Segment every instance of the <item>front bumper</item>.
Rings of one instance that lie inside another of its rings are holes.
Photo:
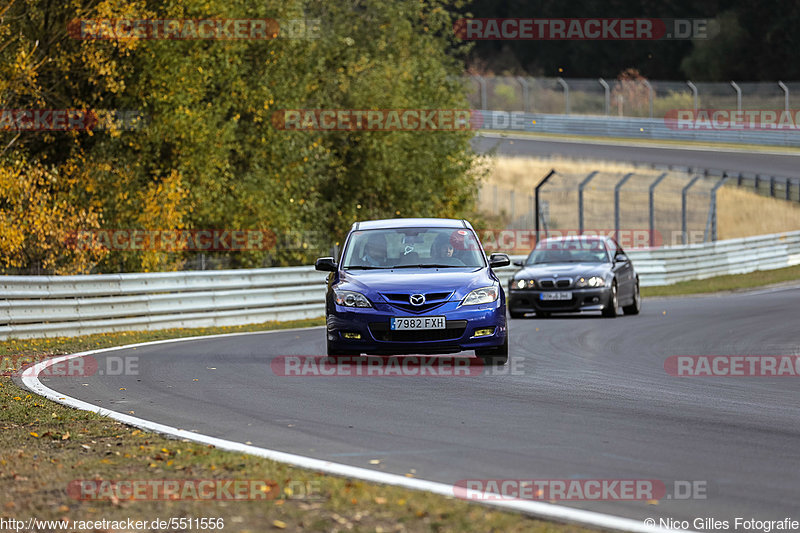
[[[600,311],[611,305],[612,297],[612,291],[610,287],[600,288],[564,289],[552,290],[530,289],[510,289],[508,299],[508,307],[510,312],[515,313],[547,312],[563,312]],[[569,300],[541,300],[541,293],[571,292],[573,297]]]
[[[447,302],[437,308],[418,314],[407,312],[387,304],[377,303],[374,308],[351,308],[329,303],[326,320],[328,345],[333,349],[355,354],[365,353],[371,355],[430,354],[457,353],[463,351],[496,347],[504,344],[507,335],[505,305],[499,301],[493,303],[459,307],[457,301]],[[445,316],[446,328],[442,330],[425,330],[391,331],[390,326],[391,317],[422,317],[427,316]],[[476,330],[491,328],[493,334],[475,337]],[[344,338],[358,333],[360,339]]]

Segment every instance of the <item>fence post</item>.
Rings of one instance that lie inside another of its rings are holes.
[[[770,197],[774,198],[775,196],[775,178],[774,176],[770,176],[769,188],[770,192]]]
[[[615,232],[615,237],[618,243],[620,239],[619,233],[620,231],[620,190],[623,185],[636,173],[631,172],[624,175],[622,179],[615,185],[614,192],[614,210]]]
[[[551,169],[549,173],[543,178],[540,181],[535,188],[535,238],[537,244],[539,242],[540,220],[540,190],[547,182],[556,172],[555,169]]]
[[[481,109],[484,110],[488,110],[488,101],[487,86],[486,81],[483,76],[478,75],[477,73],[472,76],[477,80],[479,85]]]
[[[757,193],[759,192],[760,181],[760,177],[759,174],[756,174],[754,180],[754,192]]]
[[[778,81],[778,86],[784,91],[785,105],[785,110],[788,114],[789,110],[789,88],[782,81]]]
[[[599,78],[598,81],[603,88],[605,97],[604,99],[605,107],[605,115],[609,117],[610,111],[610,88],[607,82],[603,78]]]
[[[523,109],[526,113],[530,112],[529,101],[529,86],[527,82],[523,76],[517,76],[516,79],[520,84],[522,88],[523,92]]]
[[[730,82],[730,83],[732,87],[733,87],[737,94],[737,111],[741,111],[742,109],[742,93],[740,87],[733,81]]]
[[[579,184],[578,197],[579,225],[579,234],[582,235],[584,227],[584,212],[583,207],[584,203],[583,198],[583,192],[585,187],[598,173],[598,171],[593,171]]]
[[[724,171],[720,180],[714,185],[710,191],[710,195],[709,212],[706,227],[704,234],[704,242],[708,242],[709,232],[709,228],[710,226],[711,241],[717,241],[717,191],[729,178],[728,174]]]
[[[649,81],[645,79],[641,82],[647,87],[648,91],[649,113],[649,118],[653,119],[653,91],[652,86]]]
[[[649,187],[649,233],[650,245],[652,246],[654,239],[654,227],[655,223],[654,216],[654,192],[657,185],[667,176],[668,172],[663,172]]]
[[[791,184],[791,180],[787,177],[786,179],[785,177],[785,200],[788,200],[787,201],[791,199],[790,193],[791,189],[790,188]]]
[[[696,113],[698,109],[698,92],[697,88],[694,83],[690,81],[686,81],[687,84],[691,90],[693,94],[693,102],[694,112]]]
[[[687,195],[689,190],[701,177],[701,175],[696,175],[682,190],[682,244],[687,244]]]
[[[570,102],[569,87],[566,81],[562,78],[558,76],[557,81],[562,87],[564,91],[565,101],[565,114],[568,115],[570,114]]]

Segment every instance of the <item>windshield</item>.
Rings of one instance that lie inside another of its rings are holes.
[[[602,263],[609,262],[607,250],[603,241],[595,239],[566,239],[564,240],[546,240],[538,244],[528,257],[526,264],[557,263]]]
[[[462,267],[477,268],[484,267],[486,263],[476,237],[472,231],[467,229],[437,228],[397,228],[359,231],[352,233],[343,256],[343,268],[348,269],[423,268],[455,268]]]

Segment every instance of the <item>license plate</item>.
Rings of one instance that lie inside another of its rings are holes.
[[[561,291],[559,292],[544,292],[540,293],[540,299],[544,301],[563,300],[572,300],[572,293],[569,291]]]
[[[445,329],[446,325],[446,321],[444,316],[432,316],[428,317],[395,317],[391,318],[391,330],[418,330],[441,329]]]

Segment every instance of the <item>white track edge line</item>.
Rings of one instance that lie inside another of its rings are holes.
[[[453,486],[438,482],[402,476],[288,453],[222,439],[173,427],[99,407],[53,390],[41,383],[37,376],[48,367],[71,359],[104,352],[156,344],[233,336],[302,330],[311,327],[257,332],[248,332],[168,339],[100,349],[60,356],[39,362],[24,371],[21,380],[28,389],[57,403],[78,409],[93,412],[129,425],[178,438],[212,445],[223,450],[245,453],[299,467],[408,489],[426,491],[455,498]],[[650,533],[677,533],[677,530],[645,525],[643,521],[535,501],[516,501],[512,500],[484,501],[473,502],[521,512],[542,518],[622,531]]]

